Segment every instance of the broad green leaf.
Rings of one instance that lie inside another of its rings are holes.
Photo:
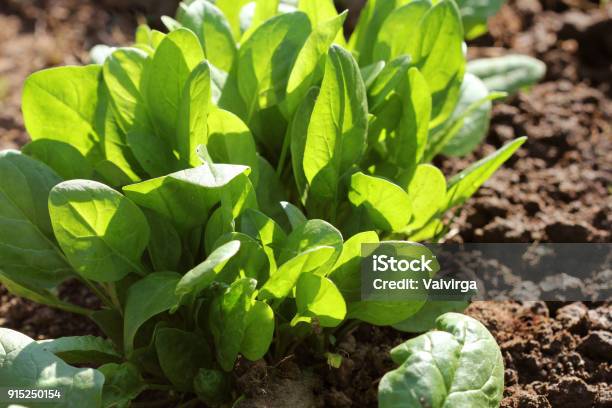
[[[302,204],[306,204],[308,184],[304,172],[304,154],[308,132],[308,128],[313,111],[319,92],[318,88],[311,88],[296,111],[290,124],[286,137],[290,137],[290,147],[293,173]]]
[[[408,71],[411,67],[411,58],[407,55],[403,55],[388,62],[379,73],[368,88],[368,102],[369,112],[377,115],[385,108],[386,104],[392,96],[400,91],[400,87],[408,78]]]
[[[243,6],[247,4],[250,0],[217,0],[216,5],[223,13],[226,17],[231,27],[233,35],[236,40],[240,39],[241,35],[240,22],[240,12]]]
[[[297,56],[295,63],[289,77],[287,84],[287,98],[284,106],[286,116],[291,118],[293,114],[312,86],[318,84],[324,74],[325,58],[328,50],[337,35],[341,31],[347,12],[345,12],[338,16],[334,9],[334,15],[330,16],[329,20],[318,22],[313,22],[314,28]],[[328,0],[309,0],[301,2],[300,7],[305,3],[310,4],[309,8],[313,9],[315,4],[318,3],[325,8],[324,4],[331,4]],[[325,14],[325,9],[320,11]]]
[[[170,32],[174,31],[184,26],[180,23],[180,22],[171,17],[164,15],[160,17],[163,24],[169,32]]]
[[[206,260],[186,273],[180,280],[176,286],[175,294],[182,299],[187,295],[191,295],[194,297],[200,292],[212,284],[231,258],[237,254],[241,246],[241,242],[237,240],[232,240],[218,247],[208,256]]]
[[[102,125],[104,141],[104,150],[106,158],[118,167],[125,174],[129,181],[120,184],[126,184],[140,180],[134,173],[140,173],[134,165],[136,161],[153,177],[175,170],[179,162],[170,149],[171,142],[161,129],[156,130],[152,123],[151,113],[157,114],[146,105],[147,79],[153,68],[151,59],[147,53],[139,49],[133,48],[120,48],[106,62],[103,69],[105,84],[109,91],[109,98],[113,108],[107,109],[106,116]],[[160,61],[154,71],[159,71]]]
[[[179,118],[179,108],[184,86],[192,71],[204,58],[204,54],[197,38],[190,30],[182,28],[168,34],[160,43],[151,61],[146,80],[145,94],[147,106],[151,113],[153,121],[158,129],[158,134],[164,138],[169,145],[175,148],[177,143],[173,140],[176,133],[177,122]]]
[[[165,218],[159,216],[155,213],[147,210],[145,213],[151,230],[149,243],[147,248],[154,270],[159,271],[174,270],[178,270],[182,252],[182,242],[179,234],[170,221]]]
[[[481,323],[472,318],[456,313],[446,313],[436,320],[436,330],[409,340],[391,351],[392,359],[401,366],[386,374],[379,383],[379,407],[384,408],[403,406],[426,406],[434,408],[470,407],[497,408],[503,396],[504,382],[504,367],[501,352],[493,337]]]
[[[446,198],[446,181],[441,171],[434,166],[427,164],[421,164],[416,169],[414,175],[406,187],[412,210],[412,217],[404,230],[416,231],[424,226],[439,212],[443,211]]]
[[[38,341],[43,349],[54,354],[69,364],[94,364],[96,365],[120,361],[122,357],[120,353],[116,351],[113,345],[109,340],[99,337],[88,335],[86,336],[79,336],[63,337],[56,339]]]
[[[155,316],[170,309],[178,304],[179,298],[175,293],[175,289],[181,277],[178,273],[172,272],[154,272],[133,284],[128,290],[124,316],[124,350],[127,355],[131,355],[134,349],[134,339],[138,330],[146,321]]]
[[[421,34],[418,53],[413,58],[417,67],[426,79],[432,96],[431,128],[443,123],[452,113],[456,103],[465,70],[465,57],[463,51],[463,32],[460,15],[456,5],[452,0],[441,0],[430,9],[423,18],[421,25]]]
[[[339,17],[339,15],[334,4],[333,0],[298,0],[298,10],[306,13],[314,28]],[[346,48],[346,41],[342,31],[338,30],[333,40],[336,43]],[[343,16],[341,20],[345,20]]]
[[[463,115],[465,111],[469,109],[472,104],[483,101],[478,107],[470,111],[468,115],[462,119],[463,124],[460,129],[448,142],[442,150],[443,154],[454,156],[460,156],[470,153],[481,142],[486,135],[488,131],[492,107],[492,102],[487,98],[489,91],[482,81],[474,75],[468,72],[464,75],[464,80],[461,86],[460,96],[454,111],[449,120],[451,122]]]
[[[49,166],[52,169],[61,177],[65,180],[76,179],[80,178],[85,179],[89,179],[93,178],[93,168],[84,156],[75,148],[69,144],[55,140],[49,139],[39,139],[29,143],[22,148],[22,152]]]
[[[200,163],[196,149],[200,145],[206,143],[208,132],[207,128],[209,109],[211,98],[211,75],[209,65],[207,61],[203,61],[195,67],[187,79],[184,85],[178,110],[177,137],[177,148],[179,159],[181,160],[183,167],[197,167]]]
[[[12,280],[35,289],[51,289],[67,278],[72,273],[70,265],[56,246],[46,203],[49,191],[62,180],[47,166],[16,151],[7,150],[0,152],[0,263],[3,274]]]
[[[373,63],[364,67],[360,67],[360,71],[365,85],[368,90],[370,87],[378,77],[378,76],[384,69],[386,65],[386,61],[379,61],[374,63]]]
[[[544,63],[534,58],[524,55],[507,55],[502,57],[492,58],[486,58],[473,60],[468,63],[467,69],[470,73],[479,77],[490,91],[495,91],[506,92],[510,94],[514,93],[523,88],[533,85],[539,81],[544,77],[546,71],[546,67]]]
[[[22,108],[25,126],[32,140],[45,139],[55,140],[72,145],[94,165],[99,158],[101,153],[98,148],[99,136],[95,131],[94,127],[99,95],[101,67],[97,65],[91,65],[80,67],[70,66],[48,69],[34,73],[25,81],[22,100]]]
[[[104,375],[105,379],[102,393],[103,407],[120,407],[127,406],[142,392],[146,389],[146,384],[136,366],[129,362],[120,364],[110,363],[99,367],[99,371]]]
[[[288,202],[284,201],[280,203],[286,215],[292,230],[294,230],[305,224],[308,220],[299,208]]]
[[[216,281],[223,282],[230,284],[238,278],[251,278],[262,284],[268,279],[269,273],[269,262],[267,253],[259,242],[254,238],[243,233],[235,232],[230,232],[220,237],[214,244],[216,248],[223,246],[232,241],[238,241],[239,245],[239,250],[227,263],[216,277]]]
[[[283,263],[264,285],[261,290],[259,296],[262,299],[281,299],[287,296],[295,286],[301,274],[306,273],[314,272],[327,262],[336,252],[335,248],[328,246],[319,246],[307,250]]]
[[[58,400],[48,400],[44,402],[28,401],[28,406],[32,408],[48,407],[53,408],[79,408],[85,406],[97,407],[101,406],[104,377],[99,371],[89,368],[76,368],[67,364],[30,338],[20,333],[10,329],[0,328],[0,383],[5,387],[13,389],[46,389],[59,391],[63,397]]]
[[[471,165],[467,168],[451,178],[448,182],[448,190],[446,194],[446,204],[444,208],[451,208],[462,203],[474,194],[479,187],[528,139],[525,137],[520,137],[508,143],[490,155]]]
[[[314,274],[306,273],[300,275],[296,287],[296,297],[297,313],[290,324],[294,325],[304,321],[310,323],[314,318],[321,327],[336,327],[342,322],[346,315],[346,305],[343,296],[331,280],[325,277]]]
[[[369,0],[366,4],[360,15],[358,22],[349,41],[349,48],[359,56],[359,62],[361,66],[365,66],[374,62],[373,53],[377,37],[383,23],[392,11],[403,4],[407,3],[407,0]]]
[[[209,346],[205,338],[195,333],[172,328],[161,328],[156,332],[155,341],[155,346],[160,365],[165,375],[176,388],[181,391],[189,391],[193,390],[193,380],[200,368],[208,367],[212,364],[213,356]]]
[[[134,124],[138,111],[144,109],[141,91],[143,73],[150,61],[146,52],[136,48],[119,48],[110,55],[106,60],[103,66],[103,75],[105,84],[109,92],[110,99],[118,122],[123,132],[127,132]]]
[[[333,247],[338,254],[342,249],[343,239],[340,231],[326,221],[315,219],[299,224],[289,235],[283,246],[279,261],[281,264],[309,249],[322,246],[326,246]],[[329,261],[333,263],[335,258]]]
[[[156,50],[164,39],[166,38],[167,34],[165,34],[157,30],[153,29],[152,31],[151,29],[150,42],[150,47],[154,50]]]
[[[152,176],[169,173],[178,167],[178,161],[165,139],[166,135],[157,132],[151,121],[151,116],[145,102],[146,80],[147,74],[150,70],[150,57],[141,50],[130,48],[118,49],[116,58],[109,58],[104,68],[104,79],[108,96],[112,109],[106,104],[98,113],[98,127],[102,137],[106,160],[103,165],[98,165],[106,178],[109,178],[109,174],[116,166],[124,175],[116,175],[112,181],[114,185],[123,185],[140,180],[139,176],[141,167]]]
[[[253,137],[249,129],[239,117],[228,111],[218,108],[213,110],[209,113],[208,120],[208,131],[207,148],[212,158],[215,162],[231,164],[241,164],[251,167],[251,172],[249,176],[254,186],[257,186],[259,175],[259,161],[257,155],[257,151]]]
[[[249,171],[248,167],[236,165],[218,164],[205,164],[196,168],[181,171],[157,178],[124,187],[123,190],[128,197],[139,205],[153,210],[164,216],[182,230],[189,229],[200,225],[204,225],[209,216],[210,210],[221,201],[223,193],[232,189],[231,183],[236,183],[237,189],[243,189]],[[244,178],[239,177],[244,174]]]
[[[487,22],[488,18],[496,14],[499,10],[504,2],[503,0],[490,0],[486,1],[472,0],[458,0],[457,4],[461,12],[465,34],[465,38],[469,40],[473,39],[487,32]]]
[[[243,40],[248,39],[249,34],[267,20],[275,16],[278,12],[280,0],[255,0],[255,8],[252,20],[248,31],[244,33]]]
[[[300,12],[294,12],[277,16],[267,21],[257,28],[249,38],[240,47],[237,64],[238,70],[238,85],[240,93],[246,103],[247,109],[246,121],[250,122],[255,111],[279,104],[285,97],[289,75],[299,51],[302,47],[311,31],[310,24],[306,15]]]
[[[371,176],[359,172],[352,175],[351,180],[350,189],[348,197],[351,203],[357,207],[362,206],[366,209],[369,216],[376,226],[376,227],[386,231],[399,231],[406,225],[410,218],[412,212],[411,205],[408,194],[399,186],[382,178]]]
[[[384,21],[377,36],[375,45],[373,47],[373,57],[374,61],[382,60],[387,61],[397,58],[403,55],[417,56],[420,36],[422,28],[421,23],[424,16],[432,6],[431,0],[414,0],[392,11]]]
[[[260,241],[262,245],[271,247],[280,254],[281,249],[285,245],[287,237],[285,233],[282,229],[273,219],[262,213],[254,209],[247,209],[237,221],[237,231],[242,232]]]
[[[467,301],[427,301],[423,307],[414,315],[403,321],[393,325],[395,329],[406,332],[417,333],[425,332],[434,328],[436,319],[443,314],[450,312],[455,312],[459,313],[466,309],[469,304]]]
[[[158,177],[178,170],[182,168],[177,156],[172,148],[170,143],[163,137],[154,132],[153,127],[144,119],[137,119],[137,125],[130,129],[126,136],[126,139],[129,146],[140,165],[151,177]]]
[[[280,256],[281,250],[285,244],[287,237],[283,230],[273,219],[262,213],[253,209],[246,209],[241,216],[237,219],[236,226],[236,230],[252,237],[259,241],[268,255],[270,266],[270,274],[275,273],[277,264],[276,259]]]
[[[369,117],[368,133],[367,137],[368,141],[369,154],[365,160],[374,161],[375,171],[371,171],[372,174],[383,175],[379,170],[380,167],[396,167],[396,166],[385,159],[382,161],[376,160],[377,156],[381,158],[386,158],[388,155],[388,150],[384,141],[394,133],[398,128],[402,113],[403,108],[400,96],[396,92],[392,92],[387,100],[382,103],[376,114]],[[397,172],[397,167],[392,171],[393,176],[387,175],[389,177],[394,177]]]
[[[361,278],[362,244],[375,244],[379,242],[379,238],[376,232],[372,231],[365,231],[357,234],[348,239],[343,245],[342,251],[328,276],[340,291],[347,302],[352,302],[360,300],[361,296]]]
[[[464,123],[477,114],[480,108],[484,105],[490,104],[491,101],[505,97],[505,93],[494,92],[488,94],[484,97],[473,102],[468,106],[460,111],[456,111],[454,116],[446,122],[432,130],[429,136],[427,148],[423,158],[423,162],[430,161],[457,135],[463,130]]]
[[[227,374],[215,369],[203,369],[205,368],[199,370],[193,381],[194,392],[200,400],[210,406],[215,406],[227,401],[230,397],[231,393],[231,384]]]
[[[104,158],[96,164],[94,170],[101,175],[106,182],[113,186],[121,186],[139,181],[146,173],[142,168],[127,140],[127,134],[121,128],[116,117],[115,111],[110,102],[107,102],[105,107],[99,111],[98,118],[98,126]],[[139,108],[137,118],[139,120],[146,118],[144,108]],[[148,127],[148,119],[145,123],[140,122],[136,122],[136,128],[141,127],[145,128]],[[134,150],[139,150],[138,147]]]
[[[179,20],[182,25],[192,30],[198,37],[203,48],[206,59],[216,66],[225,71],[229,71],[231,67],[237,51],[236,44],[229,24],[226,18],[221,11],[213,3],[203,0],[196,0],[187,5],[183,3],[179,6],[181,10]]]
[[[150,46],[151,44],[151,33],[152,31],[150,27],[146,24],[140,24],[137,28],[135,34],[135,44],[140,45],[146,46]]]
[[[75,180],[60,183],[52,189],[49,195],[49,211],[56,238],[71,264],[82,277],[100,282],[110,282],[119,280],[131,272],[145,273],[139,259],[148,245],[150,230],[145,216],[137,206],[118,192],[98,182],[83,180]]]
[[[245,331],[242,343],[240,349],[240,353],[248,359],[252,361],[256,361],[264,357],[268,350],[272,342],[273,338],[275,325],[274,320],[274,313],[270,306],[264,302],[255,300],[247,314],[245,324]]]
[[[332,208],[332,215],[339,200],[339,190],[340,178],[360,159],[364,149],[367,131],[367,104],[365,87],[358,67],[350,53],[333,44],[328,53],[324,76],[320,92],[314,107],[307,133],[307,138],[304,153],[304,173],[310,186],[309,199],[314,198],[319,205]]]
[[[215,299],[211,305],[209,318],[211,331],[213,335],[215,345],[217,360],[222,369],[226,371],[231,371],[242,345],[246,330],[246,322],[249,311],[252,306],[252,296],[257,282],[251,279],[245,278],[236,281],[220,296]]]
[[[390,159],[402,170],[409,173],[413,172],[423,156],[427,145],[428,131],[432,105],[431,98],[427,84],[424,78],[416,68],[412,68],[408,71],[407,80],[400,87],[399,93],[402,103],[402,111],[397,132],[387,139],[387,144],[390,154]]]

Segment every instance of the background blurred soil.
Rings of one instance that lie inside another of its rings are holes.
[[[494,106],[491,130],[484,144],[467,159],[437,159],[448,175],[454,173],[513,138],[528,134],[529,140],[511,161],[470,200],[455,220],[447,240],[471,242],[610,242],[612,233],[611,191],[612,165],[612,7],[580,0],[513,0],[490,22],[490,33],[470,45],[470,58],[520,52],[540,58],[548,65],[547,77],[529,92],[523,92]],[[467,312],[482,321],[491,330],[501,346],[506,366],[505,408],[586,407],[612,407],[612,310],[609,303],[567,304],[477,302]],[[0,0],[0,148],[17,148],[27,142],[20,111],[20,94],[24,79],[30,73],[49,66],[87,63],[89,48],[98,43],[127,44],[138,21],[172,11],[174,2],[151,0],[122,1],[116,0]],[[289,389],[309,404],[333,407],[367,407],[376,405],[376,387],[381,376],[393,366],[387,355],[388,350],[406,338],[405,334],[363,325],[340,340],[337,351],[346,356],[339,370],[329,369],[324,361],[314,361],[307,351],[298,349],[295,357],[271,368],[262,362],[240,366],[238,382],[246,394],[268,407],[280,406],[274,396],[286,396]],[[0,286],[0,326],[18,329],[37,339],[80,334],[98,334],[97,329],[85,319],[12,297]],[[95,298],[73,281],[62,286],[61,293],[68,300],[89,307],[97,307]],[[299,370],[300,362],[309,364],[310,369]]]

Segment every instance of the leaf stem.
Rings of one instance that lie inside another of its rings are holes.
[[[90,317],[92,313],[92,310],[75,305],[71,303],[60,301],[59,301],[53,305],[55,307],[62,310],[73,313],[81,315],[88,317]]]
[[[114,282],[109,282],[106,287],[112,304],[118,311],[121,316],[123,316],[123,313],[121,303],[119,300],[116,289],[116,286]]]

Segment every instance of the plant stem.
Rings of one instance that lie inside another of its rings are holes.
[[[122,316],[123,314],[121,304],[118,297],[115,284],[113,282],[109,282],[107,286],[107,291],[110,297],[110,300],[114,306]]]
[[[71,303],[61,301],[57,301],[59,302],[53,304],[53,306],[59,309],[69,312],[89,317],[91,316],[92,310],[75,305]]]

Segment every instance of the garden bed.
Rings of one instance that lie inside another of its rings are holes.
[[[588,2],[572,4],[518,0],[506,5],[491,24],[491,33],[477,41],[470,49],[471,57],[497,55],[515,52],[536,56],[548,65],[547,77],[530,91],[495,105],[490,135],[473,155],[464,159],[437,159],[448,175],[517,137],[528,134],[529,142],[463,207],[446,240],[470,242],[610,242],[612,234],[610,183],[612,179],[612,43],[612,6],[606,10]],[[612,407],[612,339],[611,304],[529,304],[484,302],[472,304],[467,313],[483,322],[499,342],[506,364],[506,391],[502,407]],[[137,15],[127,10],[100,7],[93,2],[67,1],[15,1],[0,4],[0,42],[6,44],[0,62],[0,148],[17,147],[26,142],[20,111],[20,88],[26,75],[43,67],[87,61],[87,50],[96,43],[125,44],[133,31]],[[362,325],[339,340],[338,351],[345,356],[340,369],[330,369],[324,361],[314,361],[305,349],[298,348],[294,356],[271,368],[264,363],[239,362],[238,385],[251,399],[247,406],[375,406],[378,379],[393,366],[386,352],[408,336],[391,330]],[[36,339],[83,334],[100,334],[88,320],[10,296],[0,286],[0,326],[14,328]],[[71,281],[62,286],[63,297],[91,308],[96,300],[81,286]]]

